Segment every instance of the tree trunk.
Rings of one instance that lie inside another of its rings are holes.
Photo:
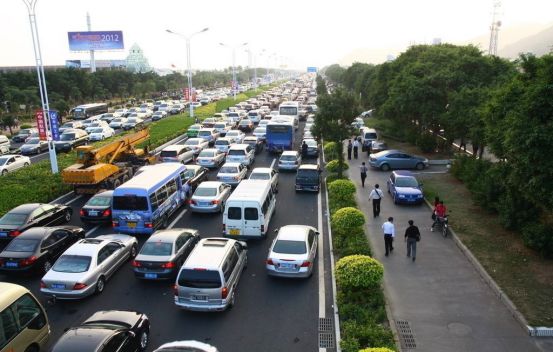
[[[343,154],[343,142],[344,141],[340,140],[335,141],[335,142],[337,146],[338,158],[338,168],[337,173],[339,178],[341,178],[343,174],[344,155]]]

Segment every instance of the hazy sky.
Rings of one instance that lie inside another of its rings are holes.
[[[92,19],[92,30],[123,30],[126,49],[138,42],[153,67],[168,68],[173,64],[180,68],[185,66],[185,41],[176,36],[166,33],[165,28],[188,35],[209,26],[209,31],[192,38],[191,60],[193,69],[219,68],[230,66],[232,61],[231,50],[221,47],[218,43],[238,44],[248,42],[254,52],[266,51],[257,60],[258,67],[286,63],[291,67],[322,66],[336,62],[355,48],[372,47],[376,48],[404,47],[413,42],[430,42],[438,36],[444,42],[462,41],[487,33],[491,22],[492,0],[345,0],[335,1],[279,0],[275,1],[251,0],[155,0],[38,0],[36,10],[44,63],[48,65],[63,64],[66,59],[88,59],[88,54],[69,52],[66,31],[86,31],[86,11],[90,12]],[[27,10],[22,0],[0,0],[0,66],[33,65],[34,61]],[[553,23],[553,0],[502,0],[502,20],[504,26],[531,23]],[[128,53],[124,50],[96,54],[96,59],[124,59]],[[237,51],[237,65],[248,65],[248,55],[242,49]]]

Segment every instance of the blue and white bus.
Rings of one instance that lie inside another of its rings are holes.
[[[271,120],[266,126],[266,142],[267,148],[269,152],[281,152],[285,150],[294,150],[294,133],[295,129],[292,121],[275,121]]]
[[[279,115],[293,118],[293,123],[296,130],[298,129],[299,125],[299,102],[295,101],[285,101],[279,105]]]
[[[184,204],[186,197],[183,187],[185,177],[186,167],[179,163],[165,163],[153,165],[143,166],[133,178],[115,189],[113,194],[112,217],[114,230],[126,234],[151,234],[158,228],[168,227],[168,219],[174,212]]]

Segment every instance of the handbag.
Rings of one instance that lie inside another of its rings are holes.
[[[419,233],[416,238],[416,242],[419,242],[421,238],[421,237],[420,233]]]
[[[436,220],[436,216],[435,212],[433,212],[431,217],[433,221],[434,220],[435,221]]]

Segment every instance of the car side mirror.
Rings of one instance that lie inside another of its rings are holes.
[[[274,233],[278,233],[278,229],[279,231],[278,227],[277,229],[274,229]]]
[[[242,249],[247,250],[248,248],[248,247],[247,243],[243,241],[239,241],[239,243],[242,248]]]
[[[320,236],[320,232],[316,231],[315,234],[316,235],[318,236],[319,234]]]
[[[136,334],[132,331],[128,330],[130,331],[127,331],[127,335],[132,338],[135,338],[136,336]]]

